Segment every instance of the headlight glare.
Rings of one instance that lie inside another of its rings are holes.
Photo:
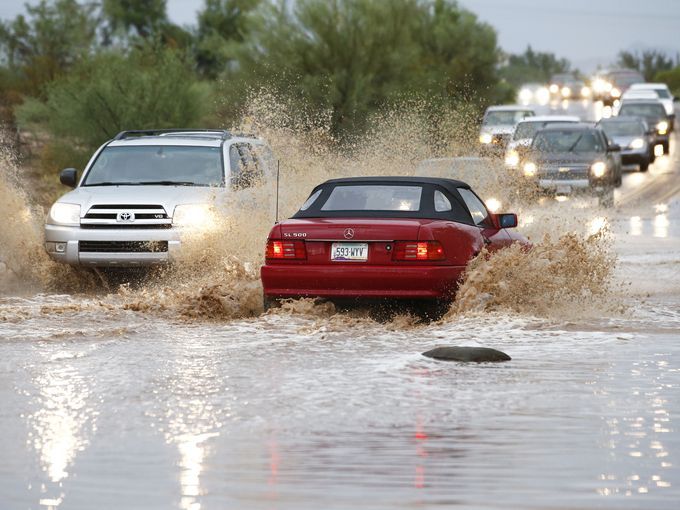
[[[611,91],[610,93],[613,98],[619,98],[621,95],[621,90],[615,87],[612,87]]]
[[[490,198],[486,200],[486,205],[489,210],[490,211],[495,214],[499,212],[501,209],[502,205],[500,201],[498,199],[494,198]]]
[[[208,204],[183,204],[175,207],[173,218],[173,225],[181,227],[208,228],[214,223],[214,217],[212,209]]]
[[[656,126],[657,130],[659,134],[664,135],[667,133],[668,127],[668,122],[664,121],[660,121]]]
[[[535,163],[531,162],[526,162],[523,167],[524,175],[528,177],[532,177],[536,175],[537,171],[537,168]]]
[[[512,149],[506,154],[505,161],[506,165],[510,167],[514,167],[518,166],[519,162],[519,154],[517,150]]]
[[[492,135],[488,133],[482,133],[479,138],[480,143],[485,144],[490,144],[492,141]]]
[[[49,215],[49,219],[51,223],[59,225],[80,225],[80,215],[81,207],[77,204],[73,204],[57,202],[51,207]]]
[[[630,144],[630,148],[633,149],[640,149],[644,147],[644,140],[641,138],[635,138]]]
[[[599,178],[603,177],[606,173],[607,171],[607,167],[605,163],[600,161],[598,161],[591,166],[591,171],[594,177]]]

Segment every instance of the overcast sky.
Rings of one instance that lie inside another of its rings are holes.
[[[680,52],[680,0],[459,0],[460,4],[477,14],[481,20],[488,22],[497,30],[501,47],[507,51],[515,53],[522,52],[529,43],[537,50],[554,52],[571,60],[575,66],[587,72],[593,69],[599,64],[606,65],[612,62],[620,49],[658,48],[673,53]],[[168,0],[168,14],[173,21],[183,26],[195,23],[196,12],[203,4],[205,0]],[[0,0],[0,17],[5,19],[14,17],[23,11],[24,0]]]

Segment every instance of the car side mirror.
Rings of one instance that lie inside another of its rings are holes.
[[[517,227],[518,223],[518,218],[516,214],[512,213],[506,213],[502,214],[496,214],[498,224],[500,228],[513,228]]]
[[[65,185],[70,187],[75,188],[77,184],[77,170],[73,168],[68,168],[61,171],[60,176],[60,182]]]
[[[609,144],[608,151],[611,152],[620,152],[621,150],[621,146],[617,144],[611,144],[610,146]]]

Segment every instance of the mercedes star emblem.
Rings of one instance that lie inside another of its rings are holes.
[[[354,236],[354,230],[351,228],[346,228],[344,232],[344,237],[347,239],[352,239]]]

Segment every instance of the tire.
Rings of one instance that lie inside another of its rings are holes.
[[[614,207],[614,188],[610,186],[604,190],[598,193],[598,203],[600,207],[609,208]]]
[[[276,298],[269,297],[265,295],[263,297],[263,308],[265,313],[272,309],[280,308],[281,306],[281,300]]]
[[[639,164],[639,170],[640,172],[644,172],[648,171],[649,165],[650,165],[650,161],[649,160],[645,160]]]
[[[669,153],[669,141],[667,141],[662,143],[663,151],[664,155],[668,155]]]
[[[417,315],[424,321],[427,322],[436,321],[440,319],[450,310],[452,302],[450,300],[442,299],[435,299],[433,300],[428,300],[418,304],[416,310]]]

